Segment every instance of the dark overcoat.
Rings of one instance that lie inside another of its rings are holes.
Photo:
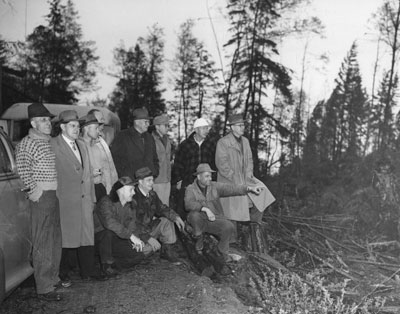
[[[153,136],[147,132],[140,134],[133,127],[122,131],[116,136],[110,148],[116,169],[119,177],[128,176],[133,180],[135,176],[135,171],[143,167],[150,167],[154,177],[157,177],[159,173],[159,163],[157,155],[156,148]]]

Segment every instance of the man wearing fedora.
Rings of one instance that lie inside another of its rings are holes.
[[[184,223],[179,215],[169,207],[161,202],[156,192],[153,191],[154,178],[151,170],[147,167],[139,168],[135,173],[135,178],[137,181],[137,186],[135,189],[135,194],[133,198],[136,203],[136,229],[135,233],[145,244],[143,251],[144,254],[149,254],[161,249],[160,257],[168,260],[172,262],[177,262],[178,258],[172,248],[172,244],[176,242],[176,236],[174,224],[182,231],[184,227]]]
[[[188,185],[192,183],[194,179],[193,174],[200,163],[207,163],[214,167],[215,163],[215,152],[216,142],[209,135],[210,126],[207,120],[203,118],[199,118],[195,120],[193,127],[194,130],[192,134],[178,145],[172,170],[172,184],[176,186],[179,191],[177,199],[177,211],[184,219],[186,216],[186,212],[184,208],[184,202],[185,190]]]
[[[203,248],[203,241],[204,233],[209,233],[217,236],[219,240],[218,245],[218,250],[224,256],[225,261],[229,261],[229,244],[234,234],[235,225],[225,217],[220,200],[225,197],[241,195],[245,196],[249,192],[256,194],[260,194],[260,188],[252,186],[227,184],[212,181],[212,174],[214,172],[206,162],[198,165],[195,173],[193,174],[196,178],[194,182],[187,187],[185,195],[185,208],[189,213],[187,219],[193,229],[192,234],[196,238],[195,249],[200,253]]]
[[[221,199],[221,202],[224,213],[227,218],[234,221],[249,221],[257,223],[261,221],[264,209],[276,200],[264,184],[253,175],[253,162],[252,153],[248,139],[244,136],[245,126],[245,122],[241,114],[234,114],[228,117],[228,122],[231,132],[219,140],[217,144],[215,160],[218,171],[217,182],[228,183],[237,185],[262,186],[261,192],[258,196],[253,194],[247,195],[230,197]]]
[[[42,103],[34,103],[28,106],[28,115],[32,127],[29,132],[16,147],[16,160],[18,172],[24,184],[29,190],[27,193],[29,200],[31,211],[32,254],[36,291],[40,298],[49,301],[57,301],[61,300],[61,295],[55,291],[55,286],[59,281],[59,269],[61,254],[61,235],[59,202],[56,193],[57,185],[56,158],[50,144],[50,136],[52,128],[51,121],[52,115]]]
[[[153,189],[157,194],[161,201],[169,207],[169,202],[171,187],[171,143],[169,138],[167,134],[168,130],[169,118],[165,113],[161,115],[157,116],[153,119],[153,125],[155,126],[155,130],[152,133],[155,142],[156,148],[159,164],[159,174],[156,179],[155,177]]]
[[[96,160],[99,164],[99,168],[101,169],[101,182],[104,186],[106,190],[107,194],[109,194],[114,183],[118,180],[118,176],[117,172],[111,153],[110,149],[105,138],[104,129],[105,119],[103,113],[98,109],[92,109],[88,112],[88,116],[89,115],[93,114],[99,122],[99,136],[95,140],[91,142],[95,148],[93,148],[95,151]]]
[[[93,113],[89,113],[82,118],[81,127],[81,136],[80,138],[86,146],[88,153],[90,164],[95,190],[96,201],[99,201],[103,196],[107,195],[107,191],[105,186],[102,181],[103,169],[103,163],[101,147],[97,146],[96,143],[98,139],[100,130],[99,131],[99,126],[103,124],[98,121],[96,117]]]
[[[61,278],[68,278],[68,274],[71,269],[70,257],[73,253],[77,253],[81,277],[85,280],[103,280],[105,277],[95,272],[94,265],[94,230],[93,213],[95,198],[95,194],[92,174],[87,149],[84,143],[78,139],[80,132],[80,120],[75,110],[67,110],[59,113],[58,123],[60,124],[61,132],[57,137],[51,139],[51,143],[56,156],[56,167],[58,175],[58,182],[57,193],[60,203],[61,224],[62,236],[62,255],[60,269],[60,274]]]
[[[133,127],[120,131],[115,138],[111,146],[111,151],[118,174],[119,177],[124,176],[128,176],[134,179],[135,171],[143,167],[149,167],[156,178],[159,173],[159,164],[154,139],[148,131],[150,117],[149,117],[147,109],[144,108],[134,109],[133,114],[134,121]]]

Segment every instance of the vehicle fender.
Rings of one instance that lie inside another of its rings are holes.
[[[5,276],[5,270],[4,255],[3,251],[0,247],[0,303],[4,300],[5,296],[5,281],[6,283]]]

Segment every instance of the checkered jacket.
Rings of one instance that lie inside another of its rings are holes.
[[[187,139],[181,142],[177,149],[172,170],[172,185],[182,180],[182,187],[186,187],[193,182],[195,178],[194,174],[198,165],[201,163],[208,163],[212,169],[216,170],[215,162],[216,140],[210,137],[206,138],[199,148],[199,146],[194,139],[194,131]],[[214,181],[216,178],[212,177]]]

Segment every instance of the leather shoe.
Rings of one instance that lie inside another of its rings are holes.
[[[101,266],[101,270],[103,274],[110,278],[118,276],[120,273],[115,264],[115,263],[110,264],[106,263],[103,263]]]
[[[82,281],[88,282],[93,281],[104,281],[108,280],[108,277],[104,274],[93,274],[95,275],[81,276]]]
[[[58,289],[67,288],[71,286],[72,285],[72,281],[70,280],[61,280],[57,282],[54,286],[56,290]]]
[[[202,234],[196,237],[194,237],[196,241],[195,244],[195,250],[199,253],[201,253],[204,247],[204,235]]]
[[[54,291],[49,292],[44,294],[38,294],[38,298],[41,300],[48,301],[60,301],[62,300],[62,296],[58,293]]]

